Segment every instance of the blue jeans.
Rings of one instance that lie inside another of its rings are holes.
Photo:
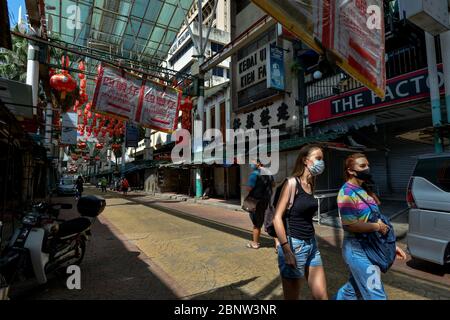
[[[302,240],[294,238],[291,238],[292,242],[292,249],[294,254],[296,258],[297,268],[293,268],[285,264],[285,261],[283,249],[278,245],[278,261],[281,277],[289,279],[299,279],[305,277],[305,267],[314,267],[323,266],[320,252],[318,249],[317,244],[315,238],[307,240]]]
[[[351,272],[350,277],[347,283],[339,289],[335,300],[386,300],[387,298],[381,278],[381,270],[370,262],[359,242],[356,238],[345,238],[343,244],[343,256],[344,260]]]

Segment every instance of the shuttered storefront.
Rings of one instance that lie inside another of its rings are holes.
[[[434,147],[431,145],[424,144],[396,138],[389,138],[389,145],[388,162],[390,169],[390,180],[392,188],[392,194],[402,197],[405,195],[407,186],[416,162],[416,156],[434,152]],[[387,195],[391,194],[388,187],[388,181],[386,161],[384,152],[378,152],[374,153],[369,153],[370,160],[375,182],[379,186],[381,195]]]

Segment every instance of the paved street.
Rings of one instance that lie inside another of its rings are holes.
[[[250,236],[251,225],[246,213],[191,203],[159,200],[138,192],[132,192],[126,198],[117,193],[107,192],[107,207],[93,228],[93,234],[82,269],[82,289],[73,291],[66,289],[64,276],[56,277],[47,285],[20,293],[21,297],[32,299],[260,299],[282,299],[282,293],[275,251],[267,235],[262,241],[263,247],[259,250],[246,249],[245,245]],[[450,273],[447,269],[424,263],[397,262],[392,270],[382,277],[390,299],[450,299]],[[317,226],[317,235],[325,266],[330,297],[346,281],[347,271],[340,254],[341,231],[329,227]],[[99,194],[99,190],[88,186],[87,193]],[[303,288],[302,299],[310,298],[307,288]],[[62,198],[68,201],[75,201],[70,198]]]

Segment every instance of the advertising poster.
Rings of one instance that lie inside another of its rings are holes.
[[[305,1],[291,0],[252,0],[256,4],[282,24],[288,31],[295,35],[310,47],[321,54],[328,52],[327,57],[334,60],[337,65],[357,80],[373,91],[380,97],[384,99],[386,84],[385,45],[383,0],[360,0],[356,1],[340,0],[309,0]]]

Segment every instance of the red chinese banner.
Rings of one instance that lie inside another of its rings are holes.
[[[327,51],[331,52],[336,57],[336,64],[356,79],[375,92],[379,97],[384,98],[386,83],[385,60],[384,17],[383,0],[306,0],[302,1],[294,0],[254,0],[252,1],[277,20],[290,32],[295,35],[313,49],[320,53]]]
[[[177,126],[179,109],[181,101],[181,92],[174,88],[170,87],[163,87],[158,83],[147,81],[143,86],[143,92],[142,101],[138,109],[135,117],[135,121],[143,126],[155,129],[164,132],[171,132],[175,131]]]
[[[181,97],[181,91],[149,80],[145,80],[117,68],[109,66],[101,66],[96,85],[93,102],[93,109],[97,112],[106,113],[131,122],[135,122],[142,126],[164,132],[170,133],[176,130]]]

